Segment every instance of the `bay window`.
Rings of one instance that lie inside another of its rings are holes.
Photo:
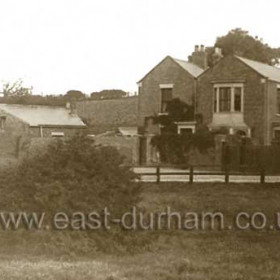
[[[243,112],[243,94],[244,96],[243,84],[217,84],[219,85],[214,85],[214,112],[217,113],[222,112],[220,113],[226,112],[230,113],[231,112]]]

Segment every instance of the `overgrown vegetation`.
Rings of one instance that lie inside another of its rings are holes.
[[[198,149],[201,153],[205,153],[210,148],[214,147],[214,134],[210,132],[207,126],[203,125],[200,116],[196,116],[197,123],[195,133],[184,133],[178,134],[177,129],[177,122],[187,122],[189,121],[194,122],[194,108],[179,99],[174,99],[167,104],[167,114],[165,115],[154,116],[153,119],[154,123],[161,126],[161,133],[153,137],[152,141],[152,145],[156,147],[160,154],[161,162],[176,164],[188,164],[188,154],[191,149]]]
[[[133,182],[134,174],[123,163],[123,159],[115,148],[94,145],[91,139],[84,136],[77,136],[72,139],[64,142],[58,141],[52,144],[44,154],[27,159],[14,170],[1,175],[1,193],[0,208],[8,212],[46,213],[45,221],[50,227],[46,230],[33,232],[22,229],[21,231],[9,232],[8,239],[13,237],[20,242],[29,242],[50,252],[59,250],[63,253],[86,253],[100,250],[116,252],[130,250],[136,250],[138,246],[143,247],[145,242],[150,242],[141,238],[141,234],[136,239],[129,233],[124,232],[117,227],[113,227],[109,230],[105,230],[102,226],[97,230],[93,230],[88,224],[88,220],[84,222],[80,216],[74,218],[75,231],[72,227],[62,231],[58,231],[51,226],[52,219],[55,213],[62,212],[66,213],[70,216],[77,211],[86,215],[94,211],[102,215],[106,206],[114,219],[119,217],[138,203],[141,185]],[[13,238],[11,246],[16,243]]]

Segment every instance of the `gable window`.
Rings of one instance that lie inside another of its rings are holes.
[[[277,88],[277,114],[280,114],[280,84]]]
[[[221,112],[242,112],[243,110],[243,85],[241,84],[223,84],[219,85],[215,85],[214,88],[214,112],[218,113]]]
[[[168,104],[172,99],[172,93],[173,89],[171,88],[161,88],[161,113],[166,113],[167,111]]]

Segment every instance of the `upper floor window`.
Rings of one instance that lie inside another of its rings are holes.
[[[168,104],[172,99],[172,93],[173,89],[171,88],[161,88],[161,113],[166,113],[167,111]]]
[[[277,88],[277,114],[280,114],[280,84]]]
[[[214,112],[218,113],[219,112],[243,112],[243,85],[241,84],[222,84],[220,85],[215,85],[214,88]]]

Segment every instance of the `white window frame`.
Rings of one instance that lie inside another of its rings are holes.
[[[64,132],[51,132],[51,137],[64,137]]]
[[[213,112],[216,113],[243,113],[244,111],[244,84],[242,83],[224,83],[220,84],[216,84],[214,85],[213,98]],[[231,102],[230,111],[228,112],[220,112],[220,88],[225,88],[223,87],[227,87],[231,89]],[[234,88],[241,88],[241,110],[239,111],[235,111],[234,109],[235,99],[235,95]],[[216,112],[215,109],[215,98],[217,101],[216,108]],[[216,93],[216,97],[215,95]]]
[[[167,88],[173,88],[174,84],[170,84],[172,83],[168,84],[159,84],[160,89],[167,89],[165,88],[169,89]]]

